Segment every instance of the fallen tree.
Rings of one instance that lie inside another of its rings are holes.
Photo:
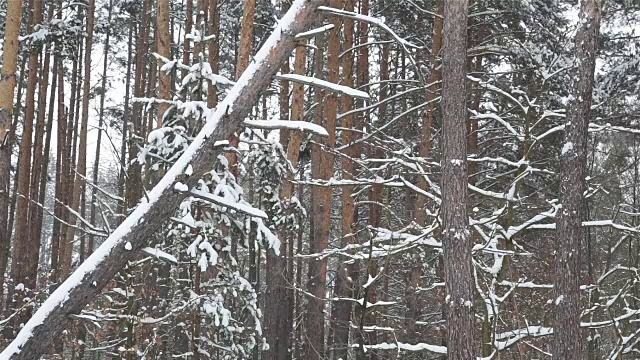
[[[145,195],[138,206],[89,258],[56,289],[26,324],[11,343],[0,355],[1,360],[29,360],[38,359],[47,352],[54,339],[58,338],[73,320],[72,315],[77,314],[98,295],[119,270],[136,257],[141,250],[149,245],[148,240],[174,212],[181,202],[190,195],[189,191],[182,191],[185,187],[192,188],[206,171],[210,171],[220,151],[215,142],[228,139],[243,122],[262,91],[266,89],[274,76],[295,47],[295,36],[309,29],[322,19],[315,10],[327,0],[295,0],[264,45],[255,56],[252,62],[217,108],[207,116],[207,121],[202,130],[183,154],[153,189]]]

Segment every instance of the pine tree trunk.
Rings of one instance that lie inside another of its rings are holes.
[[[30,256],[28,252],[32,251],[29,236],[29,206],[31,165],[33,126],[35,115],[35,99],[39,75],[39,51],[34,50],[29,57],[29,65],[26,96],[25,117],[20,147],[20,154],[18,166],[19,170],[16,199],[16,225],[12,268],[14,284],[22,284],[20,291],[16,285],[17,300],[16,307],[20,307],[24,296],[30,296],[29,291],[35,291],[35,282],[28,270],[30,266]],[[42,23],[42,0],[34,0],[31,7],[30,24],[27,29],[30,34],[36,25]],[[22,316],[16,317],[19,324],[30,317],[30,310],[26,309]]]
[[[120,200],[118,206],[119,214],[125,216],[127,207],[125,197],[125,190],[127,171],[127,144],[130,142],[128,138],[129,119],[131,114],[130,104],[129,104],[131,84],[133,36],[134,28],[132,19],[129,23],[129,30],[127,48],[127,67],[125,85],[125,94],[123,114],[122,137],[120,153],[120,170],[118,188],[118,193]],[[123,218],[118,218],[118,224],[122,219]]]
[[[308,305],[306,329],[306,339],[308,347],[307,357],[312,360],[319,360],[325,358],[324,330],[327,265],[327,258],[319,259],[311,259],[309,263],[309,291],[311,295],[308,300]],[[336,125],[338,106],[338,100],[336,92],[326,92],[323,101],[323,125],[329,135],[311,148],[314,153],[312,175],[313,179],[328,180],[333,176],[334,164],[334,155],[330,150],[335,147],[336,139]],[[310,243],[310,253],[320,253],[327,248],[331,227],[332,188],[325,186],[317,186],[312,189],[313,202],[312,211],[314,219],[313,236]],[[335,16],[332,20],[334,28],[330,31],[327,46],[328,54],[327,59],[328,81],[337,84],[339,80],[339,64],[341,20]],[[341,9],[343,8],[343,0],[331,0],[331,7]],[[315,73],[316,78],[322,76],[321,68],[316,68]],[[326,146],[327,150],[321,148]]]
[[[85,190],[86,163],[88,120],[89,114],[91,67],[91,58],[93,39],[95,0],[89,0],[87,12],[86,41],[84,59],[83,94],[81,120],[79,136],[78,153],[75,178],[73,190],[71,197],[71,209],[77,212],[80,208],[80,203],[81,197]],[[72,226],[67,227],[66,240],[69,243],[73,243],[76,228],[73,226],[77,220],[75,215],[71,214],[69,218],[69,222]],[[70,269],[68,266],[72,263],[66,260],[62,269],[62,277],[68,276]],[[67,258],[72,254],[68,253]]]
[[[58,87],[57,136],[56,166],[55,185],[55,198],[53,226],[52,230],[50,264],[51,269],[50,280],[52,284],[57,282],[58,278],[58,269],[60,248],[61,221],[63,217],[63,207],[64,205],[63,190],[65,186],[64,182],[66,179],[65,172],[66,156],[67,120],[65,112],[64,97],[64,81],[63,60],[59,58],[56,65],[58,69],[58,75],[60,86]]]
[[[324,302],[325,294],[319,284],[323,274],[321,261],[310,259],[308,266],[308,281],[307,288],[311,296],[307,296],[304,330],[304,357],[311,359],[323,358],[324,332]],[[320,205],[321,198],[318,188],[311,188],[311,208],[309,242],[309,253],[317,253],[321,251],[318,243],[322,241],[322,235],[321,218],[319,209],[323,209],[326,204]],[[316,37],[315,46],[313,76],[322,79],[324,71],[324,61],[325,33]],[[319,146],[309,144],[311,148],[311,175],[313,179],[320,179],[321,169],[321,158],[323,154]],[[313,110],[313,123],[323,126],[324,106],[315,106]],[[314,102],[320,104],[324,102],[325,97],[324,90],[318,88],[314,90]],[[312,299],[317,293],[321,293],[319,299]]]
[[[34,137],[32,167],[30,177],[28,220],[29,220],[28,235],[30,251],[28,253],[28,265],[26,270],[27,276],[30,280],[29,287],[36,289],[41,242],[40,236],[42,231],[40,221],[39,214],[41,214],[43,204],[38,200],[41,198],[40,194],[42,175],[46,176],[47,170],[45,160],[44,146],[45,124],[47,109],[47,93],[49,81],[49,72],[51,56],[50,51],[50,46],[46,46],[42,69],[40,79],[40,84],[37,109],[37,117]],[[54,4],[49,4],[47,22],[50,22],[53,17]],[[55,95],[55,88],[51,88],[51,92]]]
[[[99,171],[102,135],[102,129],[104,122],[104,113],[106,93],[106,84],[108,65],[108,58],[110,46],[110,37],[111,33],[110,29],[106,29],[106,35],[103,53],[103,64],[101,84],[102,92],[100,96],[100,102],[98,126],[98,135],[96,143],[95,157],[92,172],[92,181],[93,183],[91,193],[90,216],[90,223],[94,226],[96,226],[96,204],[97,188],[99,185]],[[88,243],[87,252],[89,254],[93,253],[95,240],[93,235],[90,234]],[[111,23],[113,4],[113,0],[109,0],[107,19],[107,23]]]
[[[352,303],[348,301],[338,301],[333,303],[331,332],[333,332],[329,346],[333,348],[332,354],[335,359],[347,359],[350,329],[350,323],[352,308]],[[344,117],[342,121],[342,146],[352,145],[344,150],[345,156],[341,158],[342,178],[346,180],[354,180],[356,167],[353,158],[360,158],[360,145],[351,143],[358,138],[356,130],[355,117],[353,114]],[[356,222],[357,212],[353,195],[353,188],[345,185],[342,189],[341,199],[342,203],[342,247],[357,244],[356,231]],[[346,257],[341,257],[338,265],[335,289],[336,297],[353,298],[357,293],[356,285],[358,276],[357,272],[358,263],[345,264]],[[354,50],[350,50],[344,55],[343,70],[343,86],[354,87]],[[354,21],[346,18],[344,22],[344,49],[351,49],[354,45]],[[341,113],[347,113],[353,109],[353,97],[343,96],[341,100]],[[345,11],[353,12],[355,5],[353,0],[345,0]],[[385,86],[381,90],[380,101],[384,98]],[[381,118],[383,117],[381,109]]]
[[[557,219],[557,233],[554,284],[554,339],[552,347],[553,358],[565,360],[583,359],[584,350],[582,332],[580,328],[581,307],[579,281],[580,277],[580,255],[583,238],[583,194],[586,189],[587,162],[587,145],[595,66],[600,28],[601,8],[601,0],[582,0],[581,5],[579,26],[575,40],[576,67],[574,71],[571,101],[568,106],[565,131],[565,141],[560,158],[560,202],[562,206]]]
[[[427,110],[423,119],[422,128],[422,137],[420,145],[420,157],[428,161],[431,154],[431,149],[432,143],[431,139],[432,133],[432,128],[437,109],[437,105],[435,101],[437,97],[438,84],[442,79],[442,74],[439,68],[440,63],[439,61],[443,38],[443,19],[440,17],[434,17],[433,29],[434,28],[432,49],[429,58],[431,66],[427,82],[429,86],[426,93]],[[418,194],[415,201],[414,208],[414,215],[416,223],[421,226],[426,226],[426,213],[427,197]],[[425,191],[429,191],[429,185],[423,176],[418,176],[418,186]],[[444,10],[444,4],[445,0],[438,0],[438,14],[443,16]]]
[[[187,35],[188,35],[192,32],[193,24],[193,0],[186,0],[185,19],[185,36],[183,50],[183,56],[182,63],[186,65],[190,65],[191,40],[187,39]],[[185,69],[181,74],[182,78],[183,78],[187,75],[187,71]]]
[[[132,116],[130,120],[132,124],[131,128],[133,132],[129,137],[128,156],[128,166],[126,186],[126,204],[127,208],[131,208],[135,207],[143,192],[142,166],[137,163],[139,139],[142,135],[142,127],[143,109],[142,104],[138,102],[134,102]],[[138,27],[139,28],[136,48],[136,58],[134,92],[135,97],[140,98],[144,96],[147,70],[146,62],[148,50],[149,32],[149,15],[151,8],[151,0],[144,0],[141,21]]]
[[[5,30],[3,46],[3,65],[0,80],[0,275],[0,289],[2,289],[5,281],[4,276],[8,263],[11,234],[11,230],[8,226],[10,199],[10,172],[13,137],[12,119],[14,99],[14,93],[16,85],[16,77],[19,43],[20,28],[22,16],[22,0],[8,0],[5,21]]]
[[[218,0],[209,0],[209,10],[208,31],[210,36],[214,36],[214,40],[209,42],[208,61],[214,74],[218,74],[219,70],[219,48],[220,44],[219,40],[220,34],[220,27],[219,22],[220,15],[217,8],[218,4]],[[209,108],[213,108],[218,104],[217,87],[209,81],[207,101],[207,105]]]
[[[171,44],[169,26],[169,0],[158,0],[157,3],[157,39],[158,53],[165,58],[171,58]],[[163,71],[159,71],[158,77],[159,79],[159,98],[165,100],[171,100],[171,88],[170,75]],[[169,107],[169,104],[165,103],[160,103],[158,107],[158,115],[156,127],[157,128],[163,127],[163,120],[165,113]],[[190,18],[190,14],[186,15]]]
[[[444,3],[443,63],[442,115],[443,119],[442,203],[444,266],[446,290],[447,336],[447,355],[450,360],[466,360],[475,358],[475,348],[473,302],[472,246],[467,213],[467,153],[466,124],[467,120],[466,95],[467,21],[468,0],[449,0]]]

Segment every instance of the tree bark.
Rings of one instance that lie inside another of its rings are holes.
[[[8,0],[7,11],[5,19],[5,33],[3,47],[3,66],[0,78],[0,275],[0,289],[4,284],[4,274],[8,264],[11,230],[8,226],[10,199],[10,173],[13,131],[12,126],[12,120],[18,56],[20,28],[22,16],[22,0]]]
[[[435,101],[437,97],[438,84],[442,79],[442,74],[440,68],[439,69],[441,52],[443,41],[443,19],[440,17],[434,17],[433,26],[433,40],[432,49],[429,58],[431,67],[427,82],[426,100],[429,104],[422,123],[422,138],[420,144],[420,157],[428,162],[431,155],[431,144],[432,128],[438,107]],[[426,213],[427,197],[417,194],[414,206],[414,219],[417,224],[421,226],[426,226]],[[418,186],[425,191],[429,191],[429,185],[423,175],[418,175]],[[438,15],[444,15],[444,4],[445,0],[438,0]],[[424,165],[424,171],[428,170],[428,166]]]
[[[327,265],[327,258],[320,260],[312,259],[309,263],[309,291],[312,296],[308,300],[308,314],[306,327],[309,346],[308,358],[312,360],[319,360],[325,357],[324,328],[325,314],[324,310],[325,306]],[[319,145],[314,145],[312,149],[315,153],[313,179],[329,180],[333,175],[334,169],[334,156],[331,150],[335,147],[336,139],[336,128],[338,105],[337,93],[329,91],[325,93],[324,102],[323,125],[329,134],[329,136],[321,140]],[[327,248],[331,227],[332,187],[317,186],[312,189],[313,197],[314,234],[310,246],[310,253],[320,253]],[[339,80],[341,18],[333,17],[331,21],[334,27],[329,33],[327,47],[327,81],[337,84]],[[331,7],[341,9],[344,5],[343,0],[331,0]],[[320,77],[322,72],[316,72],[315,76]]]
[[[444,3],[443,62],[443,79],[442,102],[443,126],[442,195],[442,206],[444,262],[445,281],[446,285],[447,350],[448,360],[466,360],[475,358],[473,299],[472,246],[467,213],[467,153],[466,124],[467,120],[466,103],[466,72],[468,0],[449,0]]]
[[[130,119],[132,132],[129,138],[128,154],[129,158],[129,164],[127,172],[126,191],[126,202],[127,208],[131,208],[135,207],[143,193],[142,166],[137,163],[139,140],[142,135],[142,127],[143,107],[140,102],[133,102],[132,115]],[[148,45],[150,29],[149,20],[149,14],[151,10],[151,0],[144,0],[141,19],[139,26],[138,37],[136,45],[136,60],[134,90],[134,96],[140,98],[144,96],[147,69],[146,62],[148,51]]]
[[[582,359],[584,353],[582,334],[580,328],[581,311],[579,281],[580,277],[580,251],[583,238],[583,194],[586,188],[587,150],[588,130],[590,115],[601,13],[601,0],[583,0],[581,3],[579,27],[575,39],[576,67],[574,71],[572,90],[572,99],[568,106],[565,131],[565,141],[560,158],[560,203],[562,207],[557,219],[557,234],[554,285],[554,339],[552,347],[553,357],[562,360]]]
[[[51,267],[51,283],[57,282],[58,278],[58,270],[60,243],[60,237],[62,225],[64,197],[63,199],[66,176],[64,175],[66,170],[66,156],[67,120],[65,112],[64,97],[64,82],[63,59],[57,59],[58,75],[60,86],[58,87],[57,136],[57,141],[56,162],[54,218],[51,242],[50,269]]]
[[[28,253],[27,270],[26,268],[27,276],[31,281],[29,285],[36,289],[41,242],[41,225],[40,216],[43,204],[40,202],[42,175],[47,176],[47,168],[48,162],[44,160],[48,153],[45,153],[45,135],[47,107],[47,91],[49,87],[49,72],[51,57],[51,49],[49,43],[45,48],[45,52],[40,79],[36,124],[34,136],[32,167],[30,178],[28,219],[29,223],[28,235],[30,251]],[[50,2],[48,10],[47,22],[50,22],[53,17],[53,11],[56,5]],[[51,94],[55,95],[55,85],[51,89]],[[52,85],[58,81],[52,81]]]
[[[12,267],[14,284],[23,284],[23,290],[18,291],[19,295],[16,303],[17,308],[22,305],[22,298],[30,291],[34,291],[36,280],[28,272],[30,256],[28,252],[36,250],[31,248],[29,236],[29,206],[31,165],[33,128],[35,113],[35,99],[38,81],[40,49],[33,49],[29,57],[29,65],[26,96],[25,116],[20,148],[20,155],[18,164],[19,172],[16,198],[16,224]],[[42,23],[42,0],[33,0],[31,10],[30,23],[27,29],[28,34],[33,32],[35,25]],[[22,319],[18,318],[18,324],[30,316],[30,310],[27,310]]]
[[[263,352],[263,358],[277,360],[291,358],[292,352],[289,352],[291,341],[291,332],[293,328],[293,292],[287,289],[287,285],[293,284],[293,267],[288,265],[287,260],[292,262],[294,234],[285,229],[278,234],[281,241],[280,255],[276,255],[274,251],[267,249],[265,278],[267,287],[265,294],[265,336],[270,346],[269,350]],[[293,86],[291,113],[291,121],[303,120],[304,108],[304,85],[294,81]],[[294,169],[298,163],[303,136],[303,132],[289,132],[286,141],[287,157]],[[305,75],[306,67],[306,49],[303,41],[297,44],[295,51],[294,74]],[[282,185],[280,196],[283,201],[289,201],[293,195],[294,185],[289,177]],[[286,102],[286,106],[281,106],[281,118],[289,117],[288,112],[289,103],[287,86],[283,86],[280,103]],[[283,255],[288,251],[288,259]]]
[[[145,200],[81,266],[45,301],[31,320],[23,328],[17,338],[0,354],[0,358],[11,360],[21,359],[25,360],[36,359],[46,352],[51,344],[72,321],[71,315],[76,314],[90,301],[96,297],[100,291],[127,262],[136,258],[140,249],[148,245],[147,241],[174,212],[180,203],[187,197],[189,193],[174,191],[174,184],[179,180],[191,187],[196,185],[201,176],[208,171],[220,152],[214,145],[218,141],[228,139],[248,114],[261,93],[270,84],[272,77],[292,51],[295,44],[294,35],[307,30],[318,23],[321,17],[316,12],[317,7],[326,3],[321,0],[298,0],[292,6],[290,11],[277,26],[272,36],[256,57],[260,59],[238,81],[188,149],[149,194],[149,200]],[[188,163],[192,166],[194,175],[187,177],[184,173]]]
[[[129,25],[129,30],[127,48],[127,67],[125,85],[125,94],[123,114],[122,135],[120,154],[120,170],[118,188],[118,193],[120,200],[118,205],[119,213],[123,215],[126,214],[127,206],[125,198],[125,189],[127,173],[126,158],[127,160],[127,143],[129,143],[128,135],[129,121],[131,112],[129,103],[131,84],[133,36],[134,29],[133,20],[130,18]],[[119,218],[118,222],[123,218]]]
[[[90,223],[94,226],[96,226],[96,204],[97,188],[99,181],[99,171],[101,147],[102,135],[102,129],[104,122],[104,112],[106,93],[106,82],[108,66],[108,59],[110,47],[110,39],[111,31],[107,27],[103,53],[103,64],[101,84],[102,91],[100,99],[99,117],[98,124],[98,135],[96,143],[95,157],[92,172],[92,180],[93,184],[91,192],[90,215]],[[87,249],[87,254],[91,254],[94,249],[94,236],[90,234]],[[109,3],[107,11],[107,23],[111,23],[113,4],[113,0],[109,0]]]
[[[81,196],[85,188],[86,164],[87,140],[88,122],[89,112],[91,68],[91,59],[93,39],[95,0],[89,0],[87,12],[86,41],[84,59],[83,94],[81,120],[78,149],[78,154],[75,179],[71,200],[71,209],[77,212],[80,208],[80,204]],[[76,228],[73,226],[67,227],[66,240],[69,244],[73,242]],[[61,270],[63,278],[69,274],[70,268],[68,267],[72,262],[67,261],[62,265],[66,265]],[[75,215],[70,214],[69,223],[72,225],[76,223],[77,219]],[[72,254],[66,253],[67,259]]]
[[[337,301],[332,304],[332,328],[333,336],[330,345],[333,349],[333,358],[338,359],[347,359],[351,316],[353,306],[351,302],[345,301]],[[360,159],[361,145],[352,143],[357,137],[355,116],[351,114],[344,117],[342,125],[343,129],[341,142],[343,146],[351,145],[344,150],[344,157],[342,157],[342,178],[346,180],[353,180],[356,168],[353,159]],[[341,199],[342,203],[342,247],[357,243],[357,238],[355,237],[357,212],[353,195],[353,188],[345,185],[342,189]],[[335,292],[339,298],[354,298],[358,290],[356,287],[358,266],[357,262],[345,264],[346,257],[341,257],[338,265],[335,288]],[[354,87],[354,50],[350,50],[344,55],[343,70],[343,86]],[[350,19],[344,19],[344,32],[345,36],[344,49],[351,49],[354,45],[354,21]],[[344,95],[341,99],[341,113],[347,113],[353,109],[353,98]],[[345,11],[353,12],[355,5],[353,0],[345,0]],[[380,102],[386,95],[386,87],[383,86],[380,91]],[[384,79],[384,65],[386,61],[383,50],[382,78]]]
[[[171,44],[169,26],[169,0],[157,0],[157,30],[158,34],[157,39],[158,53],[165,58],[171,58]],[[159,98],[165,100],[171,100],[171,88],[170,75],[163,71],[159,71],[158,75],[159,83]],[[160,103],[158,107],[158,114],[156,128],[162,127],[165,114],[169,107],[169,103]],[[186,14],[190,18],[191,14]]]

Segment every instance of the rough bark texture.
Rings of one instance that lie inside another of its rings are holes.
[[[83,86],[81,121],[79,134],[78,153],[75,178],[73,190],[71,197],[71,209],[77,212],[80,208],[80,202],[85,186],[86,167],[87,139],[89,111],[91,68],[91,59],[93,39],[95,0],[89,0],[87,12],[86,39],[85,46]],[[75,234],[76,227],[68,226],[66,236],[66,241],[72,244]],[[65,261],[65,267],[61,270],[63,279],[69,273],[71,261]],[[77,220],[75,215],[71,214],[69,222],[72,226]],[[67,258],[71,257],[71,252],[65,254]]]
[[[219,35],[220,31],[219,27],[219,12],[217,8],[218,4],[218,0],[209,0],[209,9],[208,32],[210,36],[215,36],[215,39],[209,42],[208,61],[214,74],[219,73]],[[209,108],[214,108],[218,102],[217,89],[216,85],[209,82],[207,104]]]
[[[468,0],[449,0],[444,3],[443,62],[443,79],[442,102],[443,124],[442,197],[442,206],[444,261],[445,280],[446,284],[447,354],[449,360],[466,360],[475,358],[475,348],[473,302],[473,284],[471,242],[467,212],[467,173],[466,158],[467,154],[466,125],[466,86],[467,22]]]
[[[236,68],[236,79],[239,78],[247,67],[250,59],[253,40],[254,28],[254,20],[256,8],[256,0],[243,0],[243,14],[240,40],[238,46],[238,50]],[[237,175],[237,156],[235,152],[226,154],[232,174]],[[239,139],[241,128],[238,129],[238,134],[234,134],[231,138],[230,143],[233,147],[237,148],[239,144]],[[231,252],[235,254],[235,249]]]
[[[101,94],[100,101],[98,128],[98,135],[96,144],[95,156],[92,173],[92,179],[93,185],[91,191],[90,218],[90,223],[95,226],[96,224],[96,205],[97,189],[99,181],[99,173],[102,133],[102,129],[104,122],[105,103],[106,91],[106,85],[110,44],[110,37],[111,33],[110,29],[107,29],[104,45],[103,54],[103,64],[101,86],[103,90]],[[94,236],[90,235],[86,253],[91,254],[94,249]],[[107,22],[110,23],[112,14],[113,4],[113,0],[109,0]]]
[[[184,29],[185,33],[183,55],[182,64],[190,64],[191,41],[186,37],[192,32],[193,22],[193,0],[186,0],[185,19],[185,27]],[[187,74],[187,70],[183,70],[181,75],[183,79]]]
[[[55,188],[55,195],[54,218],[51,242],[51,249],[50,262],[51,274],[50,278],[52,283],[57,282],[58,262],[59,258],[61,222],[63,214],[63,194],[66,166],[65,167],[67,123],[64,102],[64,72],[62,66],[62,60],[57,59],[58,76],[61,86],[58,87],[57,142]]]
[[[586,188],[587,158],[587,132],[589,124],[598,36],[600,27],[601,7],[600,0],[583,0],[581,6],[579,18],[582,19],[575,39],[576,67],[574,71],[573,96],[567,112],[565,135],[565,142],[560,159],[560,202],[562,206],[557,219],[557,234],[554,285],[554,326],[553,357],[562,360],[574,360],[583,359],[582,335],[580,328],[581,311],[579,281],[580,275],[580,251],[583,238],[583,193]]]
[[[123,114],[122,137],[120,152],[120,172],[118,180],[118,193],[120,200],[118,205],[119,213],[124,215],[126,212],[125,189],[127,169],[126,163],[127,159],[127,143],[129,143],[128,134],[129,120],[131,112],[129,104],[131,85],[132,59],[133,35],[134,30],[133,21],[130,19],[129,26],[129,30],[127,46],[127,67],[125,85],[125,94]],[[123,219],[119,218],[118,223]]]
[[[28,217],[29,205],[32,146],[33,127],[35,116],[35,99],[39,75],[39,51],[33,51],[29,57],[29,65],[26,96],[25,116],[20,148],[20,153],[18,165],[19,170],[16,199],[16,225],[12,267],[14,284],[22,284],[27,288],[19,293],[25,296],[28,291],[34,291],[36,279],[28,273],[27,269],[29,265],[31,246],[29,238],[29,221]],[[31,9],[30,24],[27,29],[31,33],[36,25],[42,23],[42,0],[33,0]],[[22,296],[18,296],[17,306],[21,305]]]
[[[152,204],[139,208],[135,214],[136,218],[143,217],[144,221],[133,224],[131,220],[125,221],[102,246],[110,252],[96,251],[81,268],[47,300],[36,314],[38,318],[27,324],[14,342],[0,354],[0,358],[9,360],[21,359],[28,360],[37,359],[48,350],[50,345],[71,323],[71,314],[76,314],[90,301],[94,299],[120,269],[138,256],[138,250],[148,245],[148,240],[173,213],[176,208],[189,194],[173,191],[173,186],[167,186],[162,182],[154,192],[161,192],[159,198]],[[239,86],[236,101],[224,110],[218,111],[215,128],[196,152],[191,163],[194,174],[187,179],[180,179],[190,187],[196,185],[198,180],[210,167],[219,154],[219,149],[213,146],[216,141],[228,139],[248,114],[261,93],[270,84],[271,79],[294,48],[294,35],[307,30],[320,19],[316,12],[317,7],[326,3],[321,0],[300,0],[291,7],[295,9],[295,20],[288,31],[283,32],[280,38],[272,48],[264,50],[268,52],[267,59],[244,77],[247,81],[247,86]],[[167,173],[184,172],[183,167]],[[127,243],[131,244],[131,251],[127,250]],[[300,8],[297,4],[304,4]]]
[[[51,57],[51,48],[49,43],[46,47],[40,79],[37,109],[37,117],[34,136],[33,149],[33,158],[30,179],[29,197],[30,201],[28,213],[29,226],[28,230],[29,248],[26,272],[28,278],[32,281],[31,285],[34,289],[37,281],[38,268],[40,256],[41,238],[40,240],[42,228],[40,217],[42,213],[42,207],[40,206],[41,190],[40,184],[42,180],[42,174],[46,176],[47,168],[47,163],[45,159],[49,154],[44,152],[45,140],[45,126],[47,110],[47,91],[49,87],[49,72]],[[47,22],[52,21],[55,4],[50,3],[48,9]],[[51,93],[55,95],[55,85],[51,89]]]
[[[171,44],[169,26],[169,0],[158,0],[157,3],[158,15],[157,19],[158,47],[158,53],[166,58],[171,58]],[[163,71],[159,71],[158,75],[159,83],[159,98],[165,100],[171,100],[171,88],[170,75]],[[163,118],[170,105],[166,103],[161,103],[158,107],[158,114],[156,126],[158,128],[163,127]],[[188,50],[189,49],[185,48],[187,57]],[[191,13],[186,15],[190,18]]]
[[[10,242],[10,230],[8,224],[10,200],[10,167],[12,140],[11,127],[13,108],[14,93],[16,85],[16,76],[19,42],[18,40],[22,15],[22,0],[8,0],[5,22],[5,33],[3,47],[3,66],[0,78],[0,274],[4,274],[7,267]],[[4,276],[0,276],[0,289],[4,284]]]
[[[135,207],[143,192],[142,166],[135,161],[138,155],[139,140],[142,135],[142,126],[143,108],[142,104],[138,102],[134,102],[132,108],[132,115],[130,119],[132,133],[129,137],[128,156],[129,164],[127,172],[126,191],[126,205],[129,209]],[[151,9],[151,0],[144,0],[141,21],[139,25],[138,38],[136,44],[136,57],[134,91],[134,96],[140,98],[144,96],[147,68],[146,63],[150,30],[149,27],[149,13]]]
[[[243,9],[242,26],[236,68],[236,78],[239,78],[247,67],[250,59],[253,40],[254,26],[254,20],[256,8],[256,0],[244,0],[243,5]]]
[[[326,292],[327,258],[320,260],[312,259],[309,263],[309,292],[313,295],[309,299],[306,329],[309,346],[308,358],[312,360],[319,360],[325,357],[324,344],[324,313]],[[333,176],[334,164],[334,155],[329,151],[335,147],[336,137],[336,125],[338,105],[337,93],[328,91],[324,100],[324,120],[323,125],[330,135],[319,142],[323,147],[316,145],[311,150],[317,153],[314,161],[318,161],[313,178],[327,180]],[[328,242],[330,234],[332,199],[332,187],[319,187],[312,188],[313,202],[312,206],[314,219],[313,238],[310,247],[310,253],[319,253],[328,247]],[[328,51],[327,59],[328,81],[337,84],[339,80],[340,35],[341,23],[340,18],[334,17],[332,21],[334,27],[329,34],[327,47]],[[331,7],[341,9],[343,5],[343,0],[331,0]]]
[[[288,249],[288,245],[293,239],[287,228],[278,233],[281,243],[278,256],[272,249],[266,249],[266,269],[265,274],[266,290],[264,296],[264,321],[265,337],[270,349],[262,352],[262,358],[266,360],[285,360],[290,355],[289,350],[291,338],[290,333],[292,329],[290,311],[294,307],[287,286],[291,286],[291,275],[288,271],[286,253]],[[282,87],[280,97],[280,116],[283,120],[289,117],[289,81],[281,81]],[[293,185],[288,179],[283,183],[280,195],[283,201],[291,200]],[[288,132],[281,132],[281,142],[285,147],[289,142]],[[289,158],[293,167],[297,165],[298,155],[298,150]],[[282,73],[289,73],[289,63],[287,60],[281,69]],[[299,63],[297,47],[295,64]],[[307,58],[303,55],[301,60]],[[294,111],[300,111],[295,108],[294,104]],[[292,256],[291,252],[287,255]],[[304,63],[301,68],[304,69]]]
[[[332,324],[333,338],[331,344],[334,358],[347,359],[351,314],[353,305],[345,300],[332,303]],[[342,188],[341,198],[342,202],[342,247],[357,243],[357,238],[355,237],[357,212],[352,187],[348,186]],[[357,279],[357,266],[356,262],[346,265],[343,261],[347,259],[343,257],[338,265],[335,290],[338,297],[353,298],[357,290],[354,285],[354,279]],[[355,167],[354,158],[360,158],[360,144],[353,144],[344,150],[345,155],[342,159],[342,178],[349,181],[354,178]],[[343,86],[354,87],[354,50],[351,50],[344,55],[343,70]],[[344,22],[345,33],[344,49],[351,49],[354,45],[354,21],[346,18]],[[342,130],[342,137],[341,141],[343,146],[354,142],[357,138],[355,131],[347,130]],[[348,96],[341,96],[341,112],[346,113],[353,109],[353,98]],[[342,127],[346,129],[356,129],[355,116],[351,114],[343,118]],[[354,0],[346,0],[344,10],[354,12]],[[381,101],[386,93],[386,87],[382,88],[380,97]]]
[[[431,67],[427,82],[429,86],[426,93],[426,100],[429,104],[422,124],[422,137],[420,145],[420,156],[428,162],[431,155],[431,144],[432,128],[437,110],[436,100],[439,83],[442,79],[441,67],[439,69],[441,53],[443,43],[443,19],[439,17],[434,17],[434,23],[433,42],[431,52],[429,56]],[[416,223],[421,226],[426,226],[426,213],[427,197],[417,194],[414,206],[414,215]],[[423,176],[419,176],[417,185],[423,190],[428,191],[429,185]],[[438,0],[438,14],[443,15],[444,9],[444,0]],[[424,169],[428,170],[425,163]]]

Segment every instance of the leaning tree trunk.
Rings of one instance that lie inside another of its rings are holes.
[[[45,301],[31,320],[25,324],[17,338],[0,354],[0,358],[10,360],[20,359],[25,360],[38,359],[72,322],[72,315],[80,312],[87,303],[94,299],[120,269],[138,256],[138,251],[148,245],[148,240],[174,212],[178,205],[190,194],[174,190],[175,184],[179,181],[190,187],[197,185],[199,179],[208,171],[220,152],[214,145],[217,141],[228,139],[248,114],[262,91],[266,89],[283,61],[289,56],[296,43],[294,36],[316,24],[321,20],[316,11],[317,7],[326,3],[322,0],[297,0],[277,26],[265,45],[256,55],[254,64],[249,67],[214,113],[210,115],[202,130],[173,166],[135,210],[75,272]],[[192,176],[185,176],[185,169],[191,164]]]
[[[565,132],[565,140],[560,159],[560,201],[562,207],[557,220],[557,234],[554,285],[554,339],[552,349],[554,358],[565,360],[583,359],[582,335],[580,329],[581,314],[579,280],[580,276],[580,250],[583,237],[582,221],[583,213],[583,193],[586,187],[587,135],[591,107],[598,36],[600,25],[600,0],[583,0],[579,16],[582,20],[575,39],[575,48],[577,63],[575,70],[572,97],[567,113]]]
[[[467,212],[467,181],[466,97],[467,12],[468,8],[467,0],[447,0],[445,4],[444,12],[443,53],[443,78],[442,101],[443,129],[442,192],[442,215],[445,281],[446,285],[447,354],[449,360],[467,360],[475,358],[473,299],[472,247]]]

